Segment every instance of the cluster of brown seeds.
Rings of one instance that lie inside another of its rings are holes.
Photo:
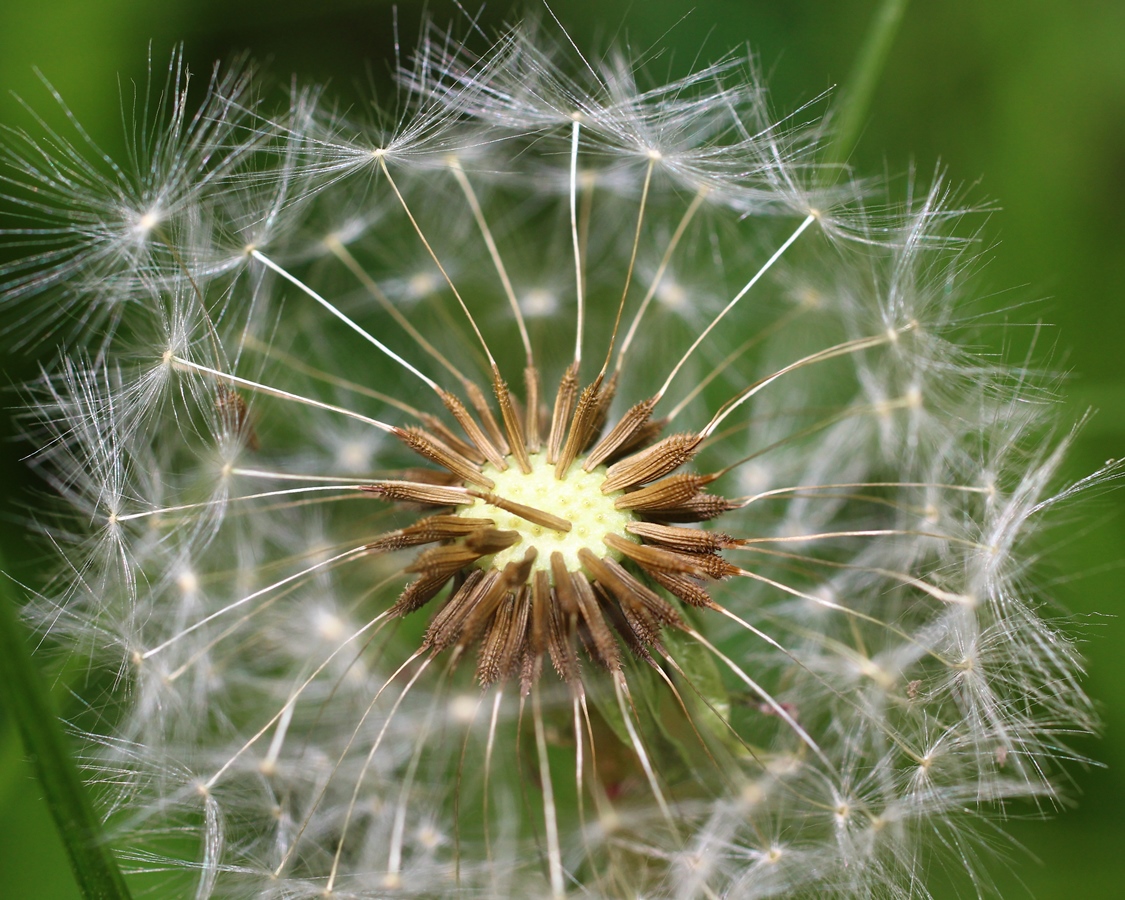
[[[704,435],[686,432],[659,439],[666,422],[651,419],[656,398],[637,403],[603,435],[616,380],[600,377],[579,393],[576,363],[570,365],[561,381],[550,418],[540,409],[537,370],[525,370],[528,402],[521,408],[494,366],[493,385],[505,426],[501,429],[479,389],[468,391],[481,425],[454,395],[444,392],[439,395],[464,432],[461,438],[437,420],[393,432],[415,452],[442,468],[408,470],[409,479],[378,481],[363,488],[395,503],[449,508],[371,541],[371,551],[390,551],[429,544],[406,569],[419,576],[404,589],[391,612],[398,617],[422,608],[452,580],[454,586],[425,633],[422,650],[463,652],[477,647],[477,675],[483,685],[518,676],[525,693],[540,676],[545,653],[562,679],[572,684],[579,680],[579,651],[611,672],[622,667],[622,644],[644,661],[654,662],[649,648],[659,648],[662,627],[686,628],[674,601],[658,592],[660,588],[692,607],[714,606],[705,584],[740,572],[718,554],[742,541],[694,526],[740,505],[704,489],[718,476],[675,472],[696,455]],[[566,479],[573,465],[601,477],[600,492],[625,525],[579,547],[570,561],[556,549],[544,560],[530,533],[569,533],[574,526],[551,501],[572,489]],[[556,483],[545,509],[498,495],[495,475],[515,467],[526,477],[550,466]],[[525,527],[499,528],[494,517],[479,516],[480,509],[503,510]],[[506,563],[499,564],[496,556],[515,546]]]

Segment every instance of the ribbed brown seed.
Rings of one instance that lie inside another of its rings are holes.
[[[573,362],[566,370],[560,382],[553,410],[551,425],[548,439],[547,462],[553,465],[557,462],[567,431],[567,426],[571,418],[578,391],[578,362]]]
[[[528,505],[518,503],[489,492],[483,492],[469,491],[471,495],[484,500],[491,505],[512,513],[532,523],[566,534],[572,530],[573,524],[568,520]]]
[[[497,470],[504,471],[508,467],[505,459],[497,448],[472,417],[465,406],[455,395],[439,388],[437,392],[443,403],[460,426],[470,441],[486,458]]]
[[[387,552],[418,545],[453,539],[492,525],[492,519],[472,518],[453,515],[436,515],[421,519],[409,526],[380,536],[367,545],[368,549]]]
[[[683,624],[680,616],[669,603],[626,571],[621,565],[611,558],[599,558],[587,548],[581,548],[578,552],[578,556],[585,569],[627,609],[640,607],[657,622],[662,625],[678,627]]]
[[[505,588],[501,581],[501,573],[493,568],[486,573],[477,570],[471,573],[462,587],[453,593],[446,603],[433,618],[424,635],[422,644],[424,648],[441,651],[455,643],[460,633],[463,621],[486,594],[496,589],[498,583],[501,594]]]
[[[462,479],[454,473],[444,470],[418,466],[414,466],[397,470],[395,474],[401,480],[418,482],[426,484],[461,487]]]
[[[514,545],[522,540],[521,532],[514,530],[505,530],[486,527],[472,532],[463,540],[463,546],[468,550],[480,556],[492,555]],[[429,553],[435,551],[425,551],[422,555]],[[433,548],[436,550],[445,548]]]
[[[458,643],[463,646],[474,642],[492,619],[507,593],[523,587],[528,580],[532,566],[537,555],[536,548],[530,547],[522,560],[508,563],[502,571],[499,587],[481,599],[465,620]]]
[[[647,522],[632,522],[625,527],[627,531],[647,541],[683,551],[701,553],[712,553],[738,544],[729,535],[712,531]]]
[[[661,646],[660,641],[659,627],[643,609],[635,606],[627,607],[614,599],[604,587],[596,585],[597,592],[607,619],[632,653],[654,665],[655,663],[648,649],[649,646]]]
[[[593,659],[611,671],[620,669],[622,664],[620,648],[606,619],[596,592],[584,574],[580,572],[575,574],[574,582],[581,611],[580,622],[581,626],[580,633],[587,645],[587,651]]]
[[[605,493],[647,483],[668,474],[694,457],[703,439],[701,435],[693,433],[680,433],[668,437],[651,446],[613,464],[609,468],[601,489]]]
[[[555,474],[560,479],[565,476],[577,455],[592,439],[598,412],[599,400],[603,377],[600,373],[595,381],[583,389],[577,403],[565,444],[557,460]]]
[[[650,576],[662,587],[689,605],[697,607],[710,607],[714,604],[707,590],[687,577],[656,571],[649,571]]]
[[[525,410],[525,429],[528,449],[530,453],[538,453],[541,448],[540,405],[540,379],[538,369],[532,365],[524,368],[524,379],[526,403]]]
[[[522,473],[527,474],[531,472],[523,430],[518,414],[515,409],[510,391],[501,376],[498,368],[494,365],[492,371],[493,388],[499,404],[511,451]]]
[[[470,403],[477,412],[485,429],[493,443],[502,455],[508,455],[510,449],[498,424],[488,404],[486,396],[480,388],[474,383],[466,381],[465,387]]]
[[[487,461],[486,457],[470,444],[461,439],[436,416],[427,413],[422,415],[420,419],[426,430],[444,444],[476,465],[481,465]]]
[[[495,486],[495,482],[483,475],[474,464],[420,428],[409,427],[404,429],[395,427],[393,433],[413,451],[461,477],[464,481],[469,481],[490,490]]]
[[[633,453],[656,442],[668,424],[668,419],[656,419],[648,422],[635,433],[633,437],[607,458],[607,462],[613,464]]]
[[[583,469],[588,472],[592,470],[616,453],[634,437],[648,422],[659,398],[653,397],[636,404],[628,410],[609,433],[603,437],[592,449],[583,464]]]
[[[551,604],[551,626],[549,647],[551,656],[551,664],[562,679],[568,684],[576,684],[582,677],[582,665],[578,660],[578,651],[575,645],[575,633],[578,628],[578,614],[577,610],[569,614],[563,611],[560,603],[556,602]]]
[[[697,554],[683,553],[665,548],[639,544],[617,535],[605,535],[605,544],[633,561],[650,573],[657,572],[685,575],[699,578],[712,577],[711,572],[714,567],[707,559],[719,559],[708,554]]]
[[[491,624],[482,647],[481,661],[478,667],[478,678],[483,686],[511,677],[526,657],[530,604],[530,589],[525,585],[513,594],[510,594]]]
[[[436,506],[451,506],[464,505],[471,499],[467,492],[463,489],[418,482],[398,481],[384,481],[362,485],[361,490],[372,493],[391,501],[422,504]]]
[[[520,685],[521,695],[525,697],[531,692],[533,685],[537,683],[542,673],[543,657],[526,652],[520,665]]]
[[[482,555],[466,548],[460,543],[428,549],[418,556],[406,571],[420,573],[420,577],[405,587],[391,610],[391,616],[402,616],[417,610],[435,596],[453,576]]]
[[[549,628],[548,637],[549,641],[548,646],[552,664],[559,675],[566,683],[573,684],[580,679],[580,665],[573,639],[577,627],[578,617],[577,609],[570,612],[564,611],[556,591],[552,591],[549,596],[548,621]]]
[[[619,374],[615,370],[598,395],[594,421],[589,438],[582,448],[587,449],[595,438],[601,433],[605,426],[610,408],[617,392],[619,381]]]
[[[533,576],[531,591],[531,611],[529,644],[531,652],[538,656],[547,651],[550,638],[550,621],[551,609],[555,604],[551,589],[549,576],[545,570],[537,570]]]
[[[716,553],[696,553],[691,558],[699,560],[709,578],[713,578],[718,581],[736,575],[742,570],[731,564]],[[679,553],[679,556],[686,556],[686,553]]]
[[[401,617],[413,612],[422,607],[440,591],[451,577],[453,573],[434,572],[429,574],[425,574],[407,585],[389,611],[392,617]]]
[[[224,385],[220,384],[217,389],[217,395],[215,401],[215,408],[229,430],[240,437],[245,443],[246,448],[251,451],[258,451],[260,447],[260,441],[252,421],[247,403],[240,393]]]
[[[607,668],[616,670],[620,665],[620,654],[612,633],[605,622],[592,589],[582,572],[570,573],[560,553],[556,552],[551,555],[551,569],[555,584],[555,591],[558,596],[560,609],[565,613],[570,610],[576,611],[578,619],[584,623],[590,636],[595,659]]]
[[[393,614],[403,615],[419,608],[435,596],[449,579],[482,557],[498,552],[519,540],[519,533],[494,529],[482,529],[470,535],[462,542],[430,548],[424,551],[406,568],[406,572],[415,572],[421,574],[417,580],[406,587],[393,608]]]
[[[573,582],[572,574],[566,567],[564,558],[556,551],[551,554],[550,560],[551,576],[554,582],[553,597],[556,604],[565,616],[579,616],[579,608]]]
[[[675,508],[654,510],[644,514],[650,518],[666,522],[700,522],[709,520],[725,512],[738,508],[739,503],[720,496],[700,492],[680,506]]]
[[[684,473],[668,477],[617,497],[614,501],[615,508],[643,513],[659,510],[677,508],[682,506],[698,494],[701,487],[713,477],[688,473]]]
[[[510,591],[503,600],[489,624],[481,641],[478,654],[477,677],[483,687],[495,682],[502,677],[500,659],[510,631],[515,611],[515,599]]]
[[[488,551],[469,547],[466,541],[429,548],[419,554],[404,571],[426,575],[445,572],[447,579],[460,569],[473,563]]]
[[[486,686],[500,680],[509,678],[524,659],[527,642],[527,630],[530,606],[530,589],[525,585],[514,593],[509,592],[494,616],[482,641],[478,662],[477,677],[482,685]]]
[[[528,656],[527,652],[531,605],[530,588],[525,586],[514,595],[514,613],[498,662],[501,678],[509,678]]]

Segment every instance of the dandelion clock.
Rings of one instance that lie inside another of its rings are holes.
[[[99,726],[80,735],[108,841],[126,869],[162,872],[161,895],[206,898],[583,897],[643,898],[922,897],[935,866],[976,871],[989,816],[1016,801],[1052,803],[1069,734],[1094,727],[1072,643],[1039,613],[1044,598],[1029,580],[1029,540],[1054,505],[1112,469],[1067,488],[1054,476],[1068,440],[1054,425],[1047,382],[973,352],[975,244],[957,236],[966,208],[948,186],[914,180],[900,205],[831,159],[831,130],[813,109],[776,113],[751,59],[736,53],[663,84],[623,53],[585,54],[559,27],[539,23],[462,43],[431,27],[399,70],[400,105],[375,115],[341,111],[323,91],[295,83],[281,105],[243,67],[192,76],[178,55],[128,110],[129,151],[120,160],[103,153],[77,122],[8,134],[6,179],[22,223],[8,235],[33,249],[3,271],[4,292],[22,339],[63,348],[27,393],[31,464],[54,496],[38,520],[57,563],[26,610],[44,641],[80,659]]]

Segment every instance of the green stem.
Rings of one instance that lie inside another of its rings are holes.
[[[129,900],[130,895],[120,870],[101,833],[101,827],[68,747],[69,742],[52,707],[48,693],[29,651],[25,632],[17,617],[5,576],[0,575],[0,701],[18,727],[30,762],[34,768],[70,860],[76,881],[86,900]]]
[[[909,0],[883,0],[871,23],[863,45],[842,90],[834,121],[834,137],[825,157],[825,180],[830,183],[838,177],[841,168],[854,150],[871,104],[873,94],[907,7]]]

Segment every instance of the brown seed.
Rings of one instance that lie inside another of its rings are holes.
[[[598,411],[599,395],[602,383],[602,376],[600,375],[581,392],[565,444],[558,457],[555,474],[558,479],[564,478],[571,465],[579,452],[586,447],[593,436]]]
[[[551,606],[555,604],[550,585],[550,577],[546,571],[541,570],[534,572],[531,594],[531,616],[529,641],[531,653],[541,656],[548,648],[550,637],[550,626]]]
[[[593,591],[582,572],[572,573],[567,570],[562,555],[556,552],[552,554],[550,562],[560,609],[585,625],[592,648],[591,656],[610,670],[620,667],[620,654],[615,640],[602,615]]]
[[[616,453],[631,440],[648,423],[658,398],[653,397],[636,404],[628,410],[611,431],[598,442],[588,455],[582,466],[588,473]]]
[[[590,436],[584,447],[588,445],[604,429],[608,416],[609,410],[616,395],[619,381],[619,373],[614,371],[598,395],[594,421]]]
[[[466,562],[459,558],[431,558],[430,562],[419,568],[418,563],[422,556],[451,548],[435,548],[422,554],[408,571],[421,572],[421,576],[405,588],[390,611],[393,616],[402,616],[417,610],[435,596],[451,578],[472,561]]]
[[[564,613],[556,593],[552,592],[550,597],[549,616],[549,650],[552,664],[562,680],[570,685],[580,681],[580,665],[574,644],[574,639],[578,618],[577,611],[570,615]]]
[[[615,498],[614,504],[617,509],[631,510],[642,513],[681,507],[697,495],[702,485],[706,483],[708,476],[686,473],[671,476]]]
[[[492,371],[493,386],[500,408],[512,454],[515,458],[520,469],[525,474],[530,473],[531,469],[522,426],[518,415],[514,407],[512,396],[497,367],[494,365]]]
[[[488,549],[480,550],[468,546],[467,541],[428,548],[422,551],[404,571],[426,575],[444,573],[447,579],[460,569],[466,567],[488,553]]]
[[[605,615],[615,630],[633,654],[651,664],[656,665],[648,649],[649,646],[661,647],[659,627],[646,612],[643,608],[632,606],[626,607],[616,600],[600,585],[596,585]]]
[[[511,501],[492,493],[469,491],[471,495],[484,500],[491,505],[509,512],[535,524],[563,533],[569,533],[574,525],[568,520],[531,506]]]
[[[509,592],[500,605],[488,626],[481,641],[478,656],[477,677],[483,687],[489,685],[503,677],[501,659],[506,644],[509,638],[515,611],[515,597]]]
[[[476,605],[469,613],[463,622],[458,642],[460,646],[466,646],[476,640],[488,625],[508,594],[515,590],[522,590],[526,585],[531,568],[537,555],[536,548],[530,547],[522,560],[508,563],[504,568],[497,586],[491,589],[480,597]]]
[[[405,429],[395,428],[392,432],[413,451],[461,477],[464,481],[469,481],[490,490],[495,486],[494,482],[482,474],[477,466],[420,428],[410,427]]]
[[[495,590],[498,584],[501,597],[504,590],[499,571],[493,569],[484,574],[479,570],[472,572],[459,590],[454,591],[440,611],[434,616],[423,638],[423,647],[439,652],[454,644],[458,639],[464,621],[485,595]]]
[[[508,445],[494,417],[483,392],[475,383],[466,381],[465,387],[470,403],[480,417],[484,427],[493,443],[502,455],[506,455],[510,452]]]
[[[456,626],[456,644],[463,648],[475,642],[505,600],[511,594],[511,587],[501,573],[501,577],[494,582],[478,596],[473,604],[464,608],[454,619],[452,624]]]
[[[660,586],[688,604],[695,607],[705,608],[714,606],[714,603],[708,591],[688,578],[684,576],[655,571],[649,573]]]
[[[635,433],[633,437],[607,458],[607,462],[614,463],[639,450],[652,444],[658,440],[668,423],[668,419],[658,419],[649,421]]]
[[[478,676],[485,685],[494,681],[511,677],[527,656],[529,619],[531,603],[530,598],[530,588],[524,586],[509,598],[498,614],[490,631],[489,637],[495,634],[500,642],[493,644],[494,652],[490,657],[490,681],[486,681],[478,669]]]
[[[579,634],[591,658],[610,671],[620,670],[622,663],[620,648],[606,619],[596,591],[583,574],[575,572],[574,583],[581,610]]]
[[[438,506],[453,506],[464,505],[471,500],[470,495],[462,488],[449,487],[418,482],[402,481],[382,481],[360,486],[362,490],[392,501]]]
[[[716,495],[700,492],[678,507],[650,511],[645,514],[651,518],[667,522],[700,522],[707,521],[725,512],[738,508],[739,503]]]
[[[657,572],[685,575],[701,578],[710,576],[709,567],[704,555],[682,553],[663,548],[639,544],[617,535],[606,535],[604,541],[607,546],[621,553],[650,573]]]
[[[627,531],[645,540],[675,549],[690,552],[713,553],[733,545],[733,539],[729,536],[718,532],[647,522],[633,522],[626,526]]]
[[[396,474],[402,480],[419,482],[429,484],[461,487],[462,479],[453,473],[444,470],[415,466],[398,470]]]
[[[473,445],[480,451],[493,466],[502,471],[507,470],[507,462],[469,413],[466,407],[455,395],[439,388],[438,394],[443,403],[460,426]]]
[[[656,621],[663,625],[680,627],[683,623],[680,616],[668,602],[639,581],[614,560],[610,558],[599,558],[585,547],[578,551],[579,558],[586,570],[622,604],[623,608],[641,607]]]
[[[547,462],[555,465],[559,456],[577,396],[578,390],[578,362],[573,362],[566,370],[560,382],[554,406],[548,441]]]
[[[476,553],[477,557],[493,555],[518,543],[523,539],[522,533],[515,530],[504,530],[487,527],[472,532],[465,539],[462,545],[468,552]],[[528,552],[533,552],[533,548]]]
[[[258,451],[260,447],[260,442],[252,421],[246,401],[239,392],[221,383],[217,388],[215,407],[226,427],[241,438],[245,443],[247,449],[251,451]]]
[[[461,439],[436,416],[427,413],[420,416],[420,420],[428,431],[441,442],[473,463],[479,466],[487,461],[486,457],[470,444]]]
[[[492,525],[492,519],[472,518],[453,515],[436,515],[422,519],[407,527],[382,535],[367,545],[370,550],[386,552],[423,544],[453,539]]]
[[[526,403],[525,410],[525,426],[528,450],[532,453],[538,453],[541,447],[540,396],[540,379],[538,369],[532,365],[524,368],[524,379]]]
[[[652,481],[665,475],[692,459],[702,442],[702,436],[692,433],[680,433],[668,437],[649,447],[613,464],[607,471],[607,477],[601,488],[604,493],[620,490]]]

